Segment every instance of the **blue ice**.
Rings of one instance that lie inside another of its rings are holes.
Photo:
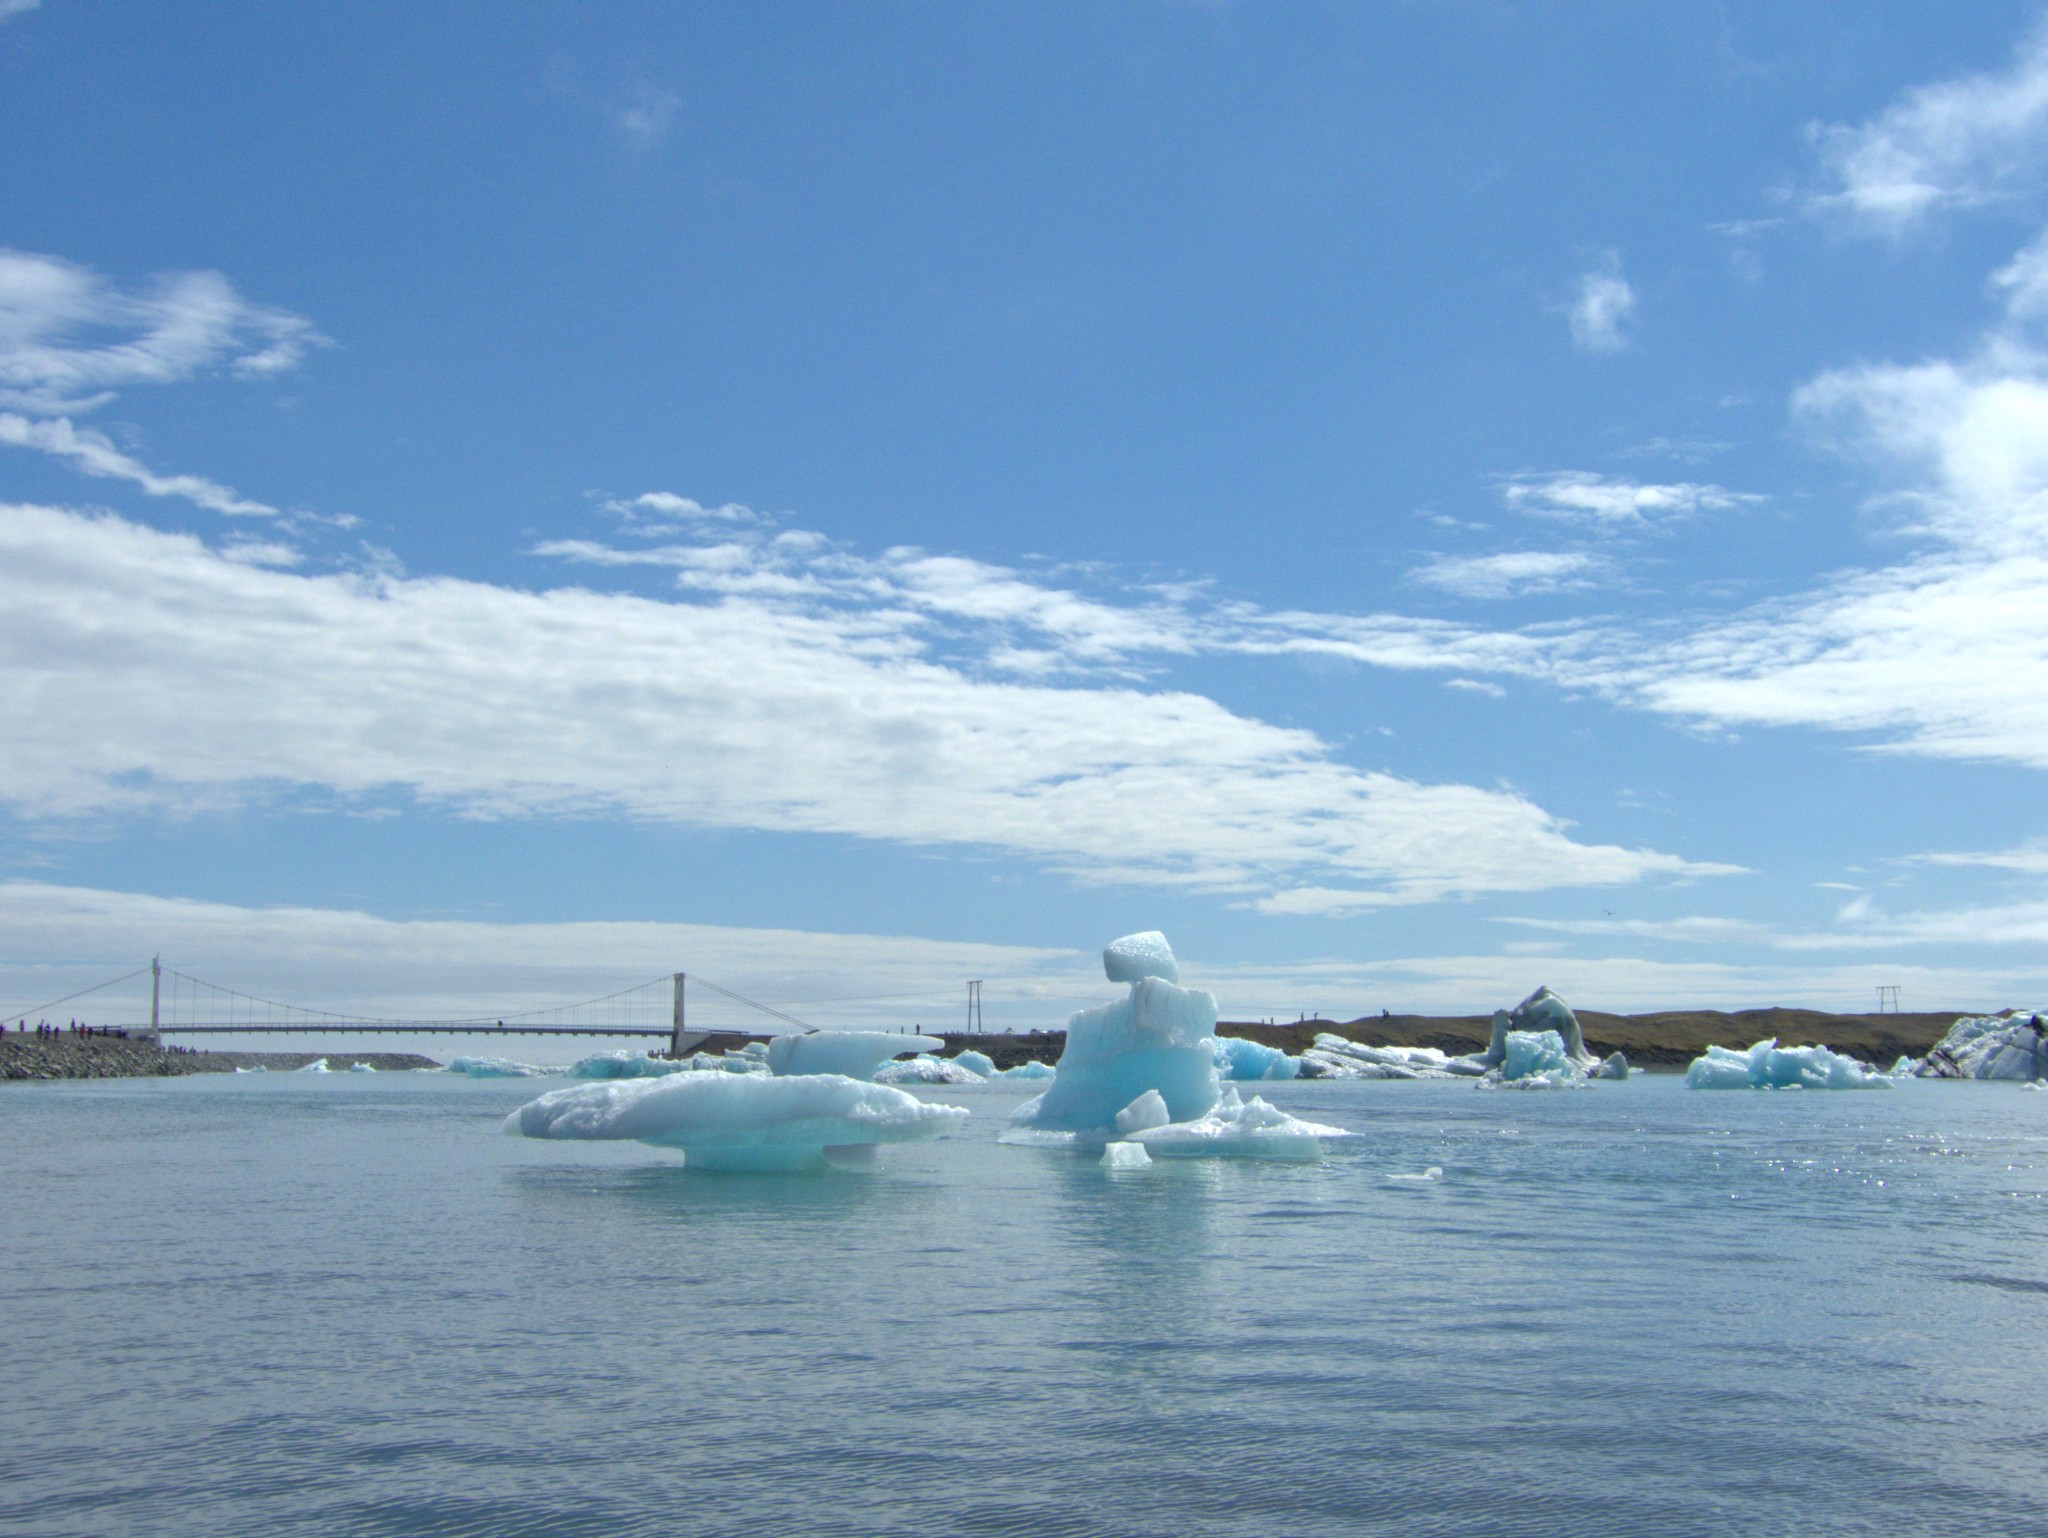
[[[770,1072],[778,1076],[838,1074],[859,1079],[873,1079],[879,1069],[903,1053],[936,1051],[945,1044],[936,1037],[859,1031],[819,1031],[777,1036],[766,1045],[767,1061]]]
[[[1775,1038],[1758,1042],[1744,1052],[1712,1045],[1687,1068],[1686,1086],[1695,1089],[1876,1089],[1892,1087],[1892,1079],[1854,1060],[1820,1046],[1778,1048]]]
[[[458,1056],[450,1061],[445,1072],[477,1078],[522,1077],[540,1076],[561,1072],[560,1068],[551,1068],[521,1063],[504,1058]]]
[[[1212,1039],[1212,1048],[1219,1076],[1224,1079],[1238,1081],[1287,1080],[1298,1076],[1302,1061],[1278,1049],[1244,1038],[1217,1036]]]
[[[1163,936],[1151,931],[1113,942],[1104,952],[1105,973],[1114,981],[1129,982],[1127,998],[1073,1014],[1056,1076],[1048,1089],[1013,1113],[1017,1128],[1107,1136],[1118,1113],[1150,1089],[1159,1093],[1175,1121],[1188,1122],[1204,1116],[1218,1101],[1218,1076],[1211,1041],[1217,1016],[1216,1000],[1208,993],[1177,986],[1178,967]]]

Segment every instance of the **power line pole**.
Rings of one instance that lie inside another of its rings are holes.
[[[967,1008],[967,1031],[971,1034],[979,1034],[982,1030],[981,980],[970,980],[967,984],[968,995]]]

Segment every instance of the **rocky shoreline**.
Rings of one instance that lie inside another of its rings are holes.
[[[431,1058],[403,1053],[201,1051],[176,1047],[162,1048],[146,1040],[100,1036],[81,1036],[66,1032],[47,1037],[14,1032],[0,1039],[0,1080],[54,1080],[180,1076],[261,1067],[276,1071],[292,1071],[324,1057],[335,1071],[343,1071],[360,1061],[382,1072],[441,1066]]]

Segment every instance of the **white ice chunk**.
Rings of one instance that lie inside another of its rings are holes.
[[[1389,1173],[1385,1177],[1389,1182],[1407,1184],[1427,1184],[1440,1183],[1443,1178],[1443,1169],[1438,1166],[1432,1166],[1419,1173]]]
[[[951,1061],[927,1054],[921,1054],[906,1061],[887,1063],[873,1073],[874,1082],[885,1084],[919,1084],[978,1085],[984,1082],[981,1076]]]
[[[996,1070],[994,1061],[983,1053],[971,1049],[958,1052],[953,1060],[955,1064],[985,1079],[995,1076]]]
[[[2048,1013],[2016,1011],[2007,1014],[1959,1018],[1937,1046],[1911,1070],[1920,1076],[2033,1082],[2048,1077]]]
[[[505,1130],[531,1137],[566,1139],[628,1139],[684,1151],[689,1166],[710,1169],[776,1170],[813,1167],[824,1163],[829,1149],[934,1138],[957,1127],[969,1114],[962,1108],[923,1102],[904,1091],[839,1075],[773,1076],[685,1073],[654,1079],[582,1084],[552,1091],[520,1108],[506,1119]]]
[[[1117,1112],[1149,1089],[1159,1091],[1175,1121],[1194,1121],[1216,1104],[1218,1081],[1211,1045],[1217,1005],[1209,993],[1184,989],[1158,976],[1144,976],[1132,983],[1127,999],[1076,1013],[1070,1020],[1055,1080],[1043,1094],[1018,1109],[1012,1120],[1020,1127],[1097,1134],[1109,1133]]]
[[[236,1065],[232,1071],[236,1074],[255,1074],[267,1072],[267,1066],[260,1065],[248,1066]]]
[[[302,1073],[327,1074],[330,1070],[326,1058],[320,1058],[302,1066],[296,1071]]]
[[[1299,1076],[1310,1078],[1352,1078],[1397,1079],[1440,1078],[1456,1075],[1475,1075],[1485,1070],[1469,1059],[1450,1059],[1440,1049],[1424,1047],[1375,1046],[1351,1041],[1330,1032],[1318,1033],[1313,1044],[1299,1059]]]
[[[999,1072],[996,1077],[1007,1080],[1050,1080],[1056,1076],[1056,1070],[1050,1065],[1034,1060],[1027,1061]]]
[[[1111,982],[1134,983],[1146,978],[1157,978],[1176,985],[1179,980],[1177,961],[1164,935],[1156,930],[1123,937],[1110,943],[1103,951],[1105,973]]]
[[[368,1074],[373,1074],[378,1071],[374,1066],[368,1063],[359,1061],[350,1065],[349,1071],[353,1073]]]
[[[1152,1155],[1179,1157],[1224,1157],[1310,1161],[1320,1157],[1323,1139],[1349,1137],[1344,1129],[1296,1119],[1257,1096],[1242,1102],[1234,1086],[1227,1086],[1213,1108],[1201,1118],[1154,1127],[1130,1135]]]
[[[1711,1046],[1687,1068],[1686,1085],[1694,1089],[1868,1089],[1893,1087],[1891,1079],[1850,1058],[1819,1046],[1778,1048],[1775,1038],[1758,1042],[1745,1052]]]
[[[1553,1029],[1534,1032],[1512,1031],[1506,1034],[1501,1065],[1484,1076],[1480,1082],[1485,1087],[1507,1085],[1519,1088],[1576,1088],[1587,1082],[1588,1074],[1569,1057],[1561,1034]]]
[[[1116,1131],[1126,1136],[1154,1127],[1167,1125],[1172,1119],[1164,1099],[1156,1089],[1148,1089],[1115,1115],[1114,1124]]]
[[[880,1067],[904,1053],[937,1051],[945,1044],[940,1039],[927,1036],[854,1031],[822,1031],[778,1036],[766,1044],[766,1060],[772,1073],[783,1077],[814,1074],[839,1074],[860,1079],[872,1079]]]
[[[1150,1167],[1152,1160],[1142,1144],[1124,1141],[1106,1143],[1100,1162],[1103,1167],[1114,1169],[1137,1169]]]

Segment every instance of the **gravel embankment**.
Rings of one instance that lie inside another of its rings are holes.
[[[198,1073],[225,1073],[239,1067],[263,1067],[279,1071],[296,1069],[324,1056],[333,1070],[344,1070],[358,1061],[383,1071],[439,1067],[435,1060],[414,1054],[391,1053],[255,1052],[200,1051],[175,1047],[161,1048],[144,1041],[110,1037],[79,1036],[66,1032],[50,1037],[12,1031],[0,1040],[0,1080],[46,1080],[176,1076]]]

